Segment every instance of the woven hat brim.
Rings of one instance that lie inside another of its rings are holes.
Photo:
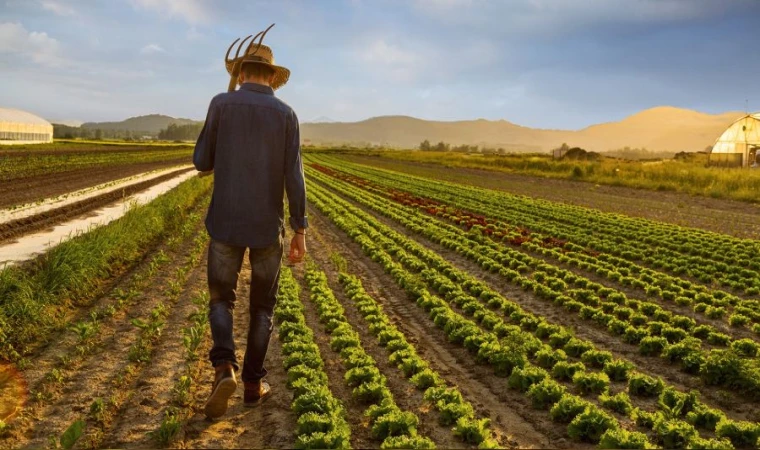
[[[243,64],[258,64],[267,65],[275,71],[275,75],[273,80],[270,86],[275,90],[285,85],[289,79],[290,74],[290,70],[284,67],[269,63],[261,61],[248,61]],[[228,74],[232,75],[234,63],[226,63],[226,69]]]
[[[264,62],[252,61],[245,61],[242,65],[253,64],[258,64],[268,66],[274,70],[275,74],[271,83],[270,82],[270,87],[275,90],[285,85],[289,79],[290,74],[290,70],[284,67],[269,63]]]

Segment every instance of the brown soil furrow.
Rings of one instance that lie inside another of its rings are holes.
[[[199,264],[190,273],[188,281],[178,302],[167,319],[167,325],[162,334],[161,340],[154,348],[154,357],[133,385],[134,392],[130,396],[129,400],[120,406],[114,422],[109,428],[106,438],[100,443],[99,447],[116,448],[145,448],[157,445],[148,433],[158,430],[163,418],[162,413],[171,402],[174,383],[185,373],[186,363],[182,329],[190,324],[187,319],[195,307],[191,300],[201,290],[206,289],[205,265]]]
[[[458,387],[465,398],[472,402],[479,415],[490,418],[494,429],[503,430],[506,441],[503,445],[516,445],[522,448],[577,448],[579,444],[567,439],[565,426],[551,422],[546,411],[534,410],[523,394],[507,388],[505,379],[493,375],[488,367],[477,365],[467,351],[450,343],[434,325],[425,312],[410,301],[407,296],[381,268],[363,255],[362,249],[315,209],[310,208],[309,215],[311,222],[351,264],[351,272],[361,277],[367,292],[383,304],[386,312],[397,326],[417,348],[420,355],[447,380]]]
[[[188,251],[193,239],[189,239],[174,249],[165,243],[158,244],[156,248],[147,251],[141,260],[136,263],[132,268],[108,281],[104,282],[103,294],[97,296],[90,306],[79,308],[72,313],[67,323],[75,323],[80,320],[87,319],[92,312],[117,303],[115,292],[120,289],[127,292],[137,276],[141,276],[152,257],[162,251],[170,261],[177,261]],[[34,361],[24,371],[24,377],[31,390],[37,390],[39,384],[51,369],[61,364],[61,358],[75,354],[75,346],[77,342],[77,336],[66,328],[53,334],[48,340],[48,344],[37,349],[37,351],[27,356],[28,361]],[[108,336],[107,331],[116,321],[124,319],[124,312],[101,323],[101,330],[98,336]],[[159,268],[156,277],[167,278],[172,265],[168,263]],[[139,300],[131,300],[129,304],[136,304]],[[196,204],[195,211],[200,206]],[[198,230],[203,226],[199,224]]]
[[[8,207],[37,201],[41,199],[53,197],[92,186],[154,170],[188,163],[190,158],[180,158],[157,162],[139,163],[123,165],[85,168],[56,173],[36,175],[9,180],[0,180],[0,208]]]
[[[109,374],[93,374],[93,360],[98,361],[99,355],[119,355],[111,349],[117,342],[117,334],[121,332],[127,346],[133,341],[138,331],[130,325],[130,319],[145,316],[160,300],[143,292],[141,296],[132,299],[125,308],[106,320],[101,321],[98,333],[89,340],[87,353],[81,355],[77,349],[77,337],[73,332],[63,331],[57,337],[50,340],[51,344],[36,356],[29,357],[31,363],[22,373],[32,393],[39,393],[42,402],[30,401],[22,415],[14,420],[12,435],[2,445],[22,446],[35,435],[39,439],[44,435],[51,434],[51,429],[45,426],[69,426],[56,423],[46,425],[39,423],[55,411],[66,410],[68,401],[63,394],[76,391],[78,384],[100,378],[108,378]],[[163,285],[171,278],[173,267],[186,256],[189,250],[189,245],[184,245],[179,249],[166,254],[171,261],[161,266],[152,279],[157,285]],[[116,302],[109,294],[100,298],[96,307],[102,307]],[[55,370],[63,379],[60,384],[47,380]],[[95,308],[79,311],[82,318],[86,317]],[[126,288],[131,280],[127,279],[115,286]],[[86,410],[80,405],[77,410],[81,412]],[[140,273],[140,270],[134,270],[132,274]],[[116,367],[124,366],[116,362]],[[86,392],[93,390],[88,386]]]
[[[757,409],[752,401],[742,398],[740,394],[711,388],[706,389],[698,378],[679,371],[677,367],[657,358],[641,356],[638,352],[638,346],[627,344],[595,324],[581,318],[575,313],[571,314],[550,302],[538,298],[515,285],[509,283],[498,275],[484,270],[480,266],[455,252],[447,249],[421,235],[410,232],[400,224],[373,212],[345,197],[341,197],[373,218],[437,253],[458,269],[463,270],[531,313],[544,317],[550,322],[560,324],[573,330],[577,337],[591,341],[601,350],[607,350],[636,364],[639,371],[653,375],[662,376],[664,380],[681,390],[698,390],[705,399],[721,407],[729,416],[743,420],[756,420]]]
[[[281,343],[274,329],[270,343],[266,365],[268,372],[266,379],[272,387],[272,396],[261,406],[254,408],[244,408],[243,403],[243,383],[238,372],[238,389],[231,399],[227,413],[224,417],[214,421],[207,419],[203,413],[203,405],[212,385],[214,372],[209,362],[201,371],[201,376],[193,382],[199,387],[196,392],[194,413],[184,426],[185,439],[176,446],[186,448],[292,448],[295,440],[296,417],[290,410],[292,396],[285,386],[287,376],[282,365]],[[237,300],[234,316],[234,330],[238,359],[242,363],[248,329],[249,313],[249,295],[250,267],[246,256],[238,283]]]
[[[180,169],[153,179],[148,180],[111,192],[94,197],[28,217],[7,222],[0,224],[0,243],[37,231],[51,227],[66,220],[73,219],[85,215],[89,212],[146,189],[167,180],[186,172],[192,169]]]
[[[60,395],[55,402],[43,408],[37,415],[37,420],[29,434],[29,441],[23,444],[27,447],[33,448],[44,446],[49,435],[58,436],[74,421],[88,415],[89,407],[95,399],[102,398],[107,404],[109,398],[123,394],[113,391],[113,386],[119,383],[120,377],[124,376],[124,368],[129,364],[127,357],[130,348],[136,341],[140,333],[139,329],[131,324],[129,319],[115,323],[112,336],[91,352],[78,368],[77,372],[66,379],[59,388]],[[175,305],[164,291],[152,290],[145,290],[136,303],[136,307],[129,312],[129,317],[147,317],[155,306],[163,302],[166,307],[171,308]],[[164,286],[174,277],[169,269],[161,276],[155,278],[154,286]],[[135,365],[135,371],[140,372],[146,365]]]
[[[454,437],[449,426],[443,426],[438,423],[438,414],[423,398],[422,392],[418,390],[408,381],[404,377],[400,370],[388,360],[388,353],[377,341],[376,337],[370,333],[366,323],[359,313],[351,300],[346,297],[338,280],[338,272],[330,262],[329,257],[334,250],[322,236],[318,228],[312,227],[310,231],[310,248],[311,256],[314,260],[319,262],[320,267],[327,275],[330,286],[334,293],[337,300],[343,305],[347,320],[359,334],[365,351],[375,359],[378,368],[386,377],[391,392],[397,405],[403,410],[415,413],[420,420],[419,431],[421,435],[430,438],[439,448],[461,448],[466,446]]]

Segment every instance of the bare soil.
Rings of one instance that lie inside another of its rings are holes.
[[[113,316],[100,322],[100,328],[87,352],[81,355],[76,348],[77,339],[73,331],[62,331],[59,336],[51,338],[49,345],[40,348],[37,353],[28,356],[29,365],[22,373],[34,395],[21,416],[14,420],[12,433],[4,440],[0,440],[1,446],[35,448],[44,447],[52,436],[55,440],[75,421],[82,418],[87,419],[90,406],[98,397],[106,402],[120,393],[112,387],[126,374],[121,370],[128,365],[128,351],[139,335],[139,329],[129,322],[134,318],[145,318],[160,301],[173,308],[165,329],[164,337],[181,339],[181,334],[171,327],[189,302],[185,294],[176,305],[167,298],[164,289],[153,289],[149,287]],[[191,245],[189,240],[187,245],[166,253],[170,261],[161,267],[150,281],[157,286],[165,286],[189,254]],[[127,289],[132,275],[138,273],[137,268],[114,284],[111,290],[90,307],[83,308],[79,317],[86,317],[97,308],[113,303],[119,289]],[[129,376],[138,379],[146,365],[139,365]],[[193,289],[192,275],[182,290]],[[122,392],[129,396],[133,392],[130,388]],[[87,431],[94,428],[88,425]]]
[[[85,215],[91,211],[141,191],[186,172],[192,169],[180,169],[153,179],[134,184],[123,189],[114,191],[90,198],[58,208],[52,209],[39,214],[7,222],[0,224],[0,245],[4,242],[20,236],[51,227],[66,220],[73,219]]]
[[[67,193],[115,180],[158,169],[170,167],[189,163],[186,157],[166,161],[102,167],[79,169],[57,173],[37,175],[23,178],[0,181],[0,209],[33,202],[46,198],[55,197]]]
[[[207,419],[203,413],[203,405],[211,390],[214,373],[210,363],[206,363],[205,369],[201,369],[201,376],[195,381],[198,388],[196,392],[193,414],[184,426],[184,437],[173,445],[179,448],[293,448],[295,440],[296,417],[291,411],[292,394],[286,387],[287,375],[283,367],[283,359],[276,327],[272,334],[265,367],[269,370],[265,380],[272,386],[272,396],[261,405],[255,408],[247,408],[243,406],[244,385],[238,374],[238,389],[231,399],[227,413],[222,418],[215,420]],[[242,363],[248,329],[249,318],[250,266],[246,256],[238,282],[236,310],[234,312],[234,334],[237,345],[238,360]],[[205,269],[206,263],[205,257],[201,264]]]

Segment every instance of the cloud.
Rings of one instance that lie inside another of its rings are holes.
[[[69,17],[77,15],[77,12],[71,6],[62,4],[57,1],[53,0],[41,0],[40,4],[44,10],[49,11],[59,16],[65,17]]]
[[[423,67],[422,57],[415,52],[387,42],[383,39],[377,39],[367,44],[356,50],[358,58],[368,64],[368,68],[372,71],[377,71],[378,75],[389,77],[397,81],[411,81],[415,79],[419,71]]]
[[[212,16],[212,12],[210,2],[206,0],[130,0],[134,7],[138,9],[143,9],[156,12],[170,18],[179,18],[191,24],[199,24],[208,22]]]
[[[752,5],[754,0],[737,0],[733,2],[717,2],[709,0],[587,0],[581,1],[559,0],[513,0],[509,2],[475,2],[471,0],[416,0],[411,3],[413,9],[423,15],[444,23],[468,26],[485,31],[506,34],[512,33],[542,35],[555,35],[588,27],[618,24],[658,24],[680,22],[715,17],[729,11],[729,6]]]
[[[140,49],[140,54],[145,55],[164,53],[166,52],[164,48],[163,49],[160,45],[153,43],[146,45]]]
[[[64,64],[63,60],[60,56],[60,43],[55,39],[50,37],[44,32],[28,31],[22,24],[18,23],[5,22],[0,24],[0,54],[16,54],[21,56],[38,64],[54,67],[60,66]]]
[[[188,41],[195,41],[200,40],[206,37],[204,34],[199,31],[198,30],[194,25],[193,27],[189,28],[186,34],[186,37]]]

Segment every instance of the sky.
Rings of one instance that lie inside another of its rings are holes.
[[[380,115],[407,115],[432,120],[505,120],[529,127],[571,129],[620,119],[647,108],[668,105],[712,113],[760,109],[760,53],[758,49],[759,0],[237,0],[0,0],[0,106],[24,109],[50,120],[109,121],[153,113],[203,120],[211,97],[226,89],[229,79],[223,64],[224,51],[235,38],[253,34],[276,22],[264,41],[274,49],[276,62],[292,70],[290,82],[276,94],[294,108],[302,122],[324,117],[340,121],[357,121]]]

